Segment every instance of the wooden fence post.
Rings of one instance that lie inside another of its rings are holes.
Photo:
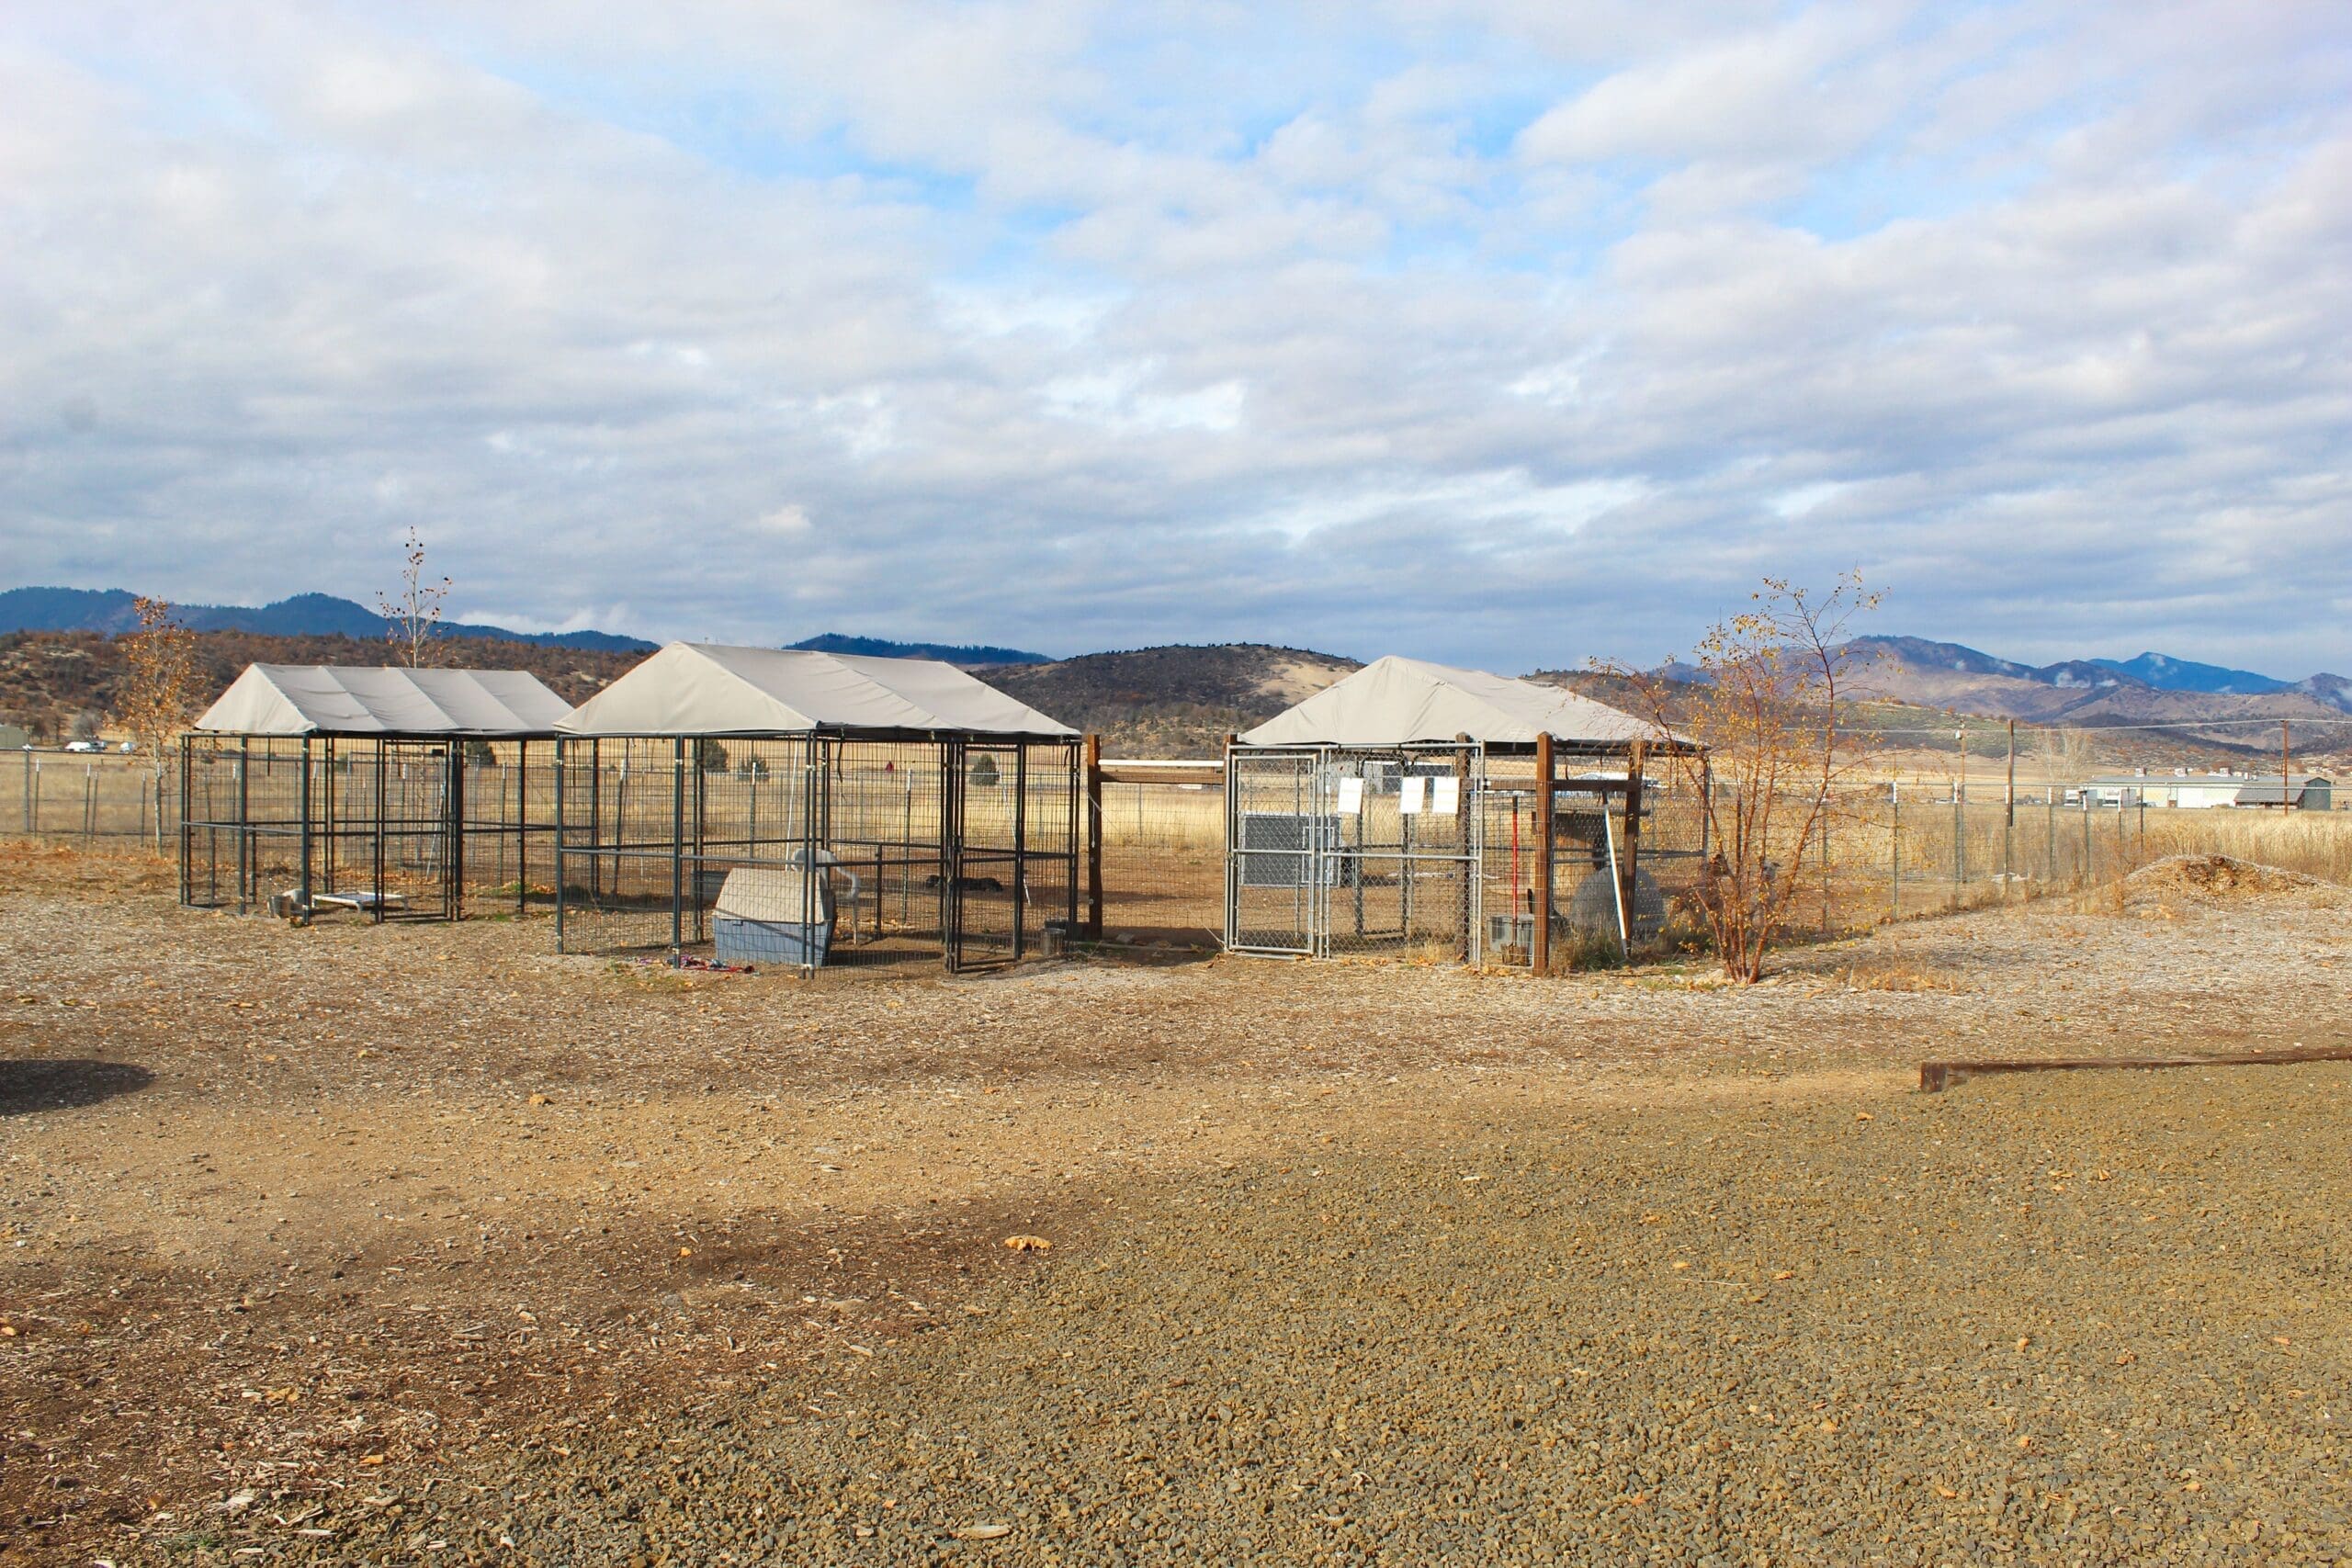
[[[1102,737],[1097,733],[1086,737],[1084,759],[1084,782],[1087,823],[1085,842],[1087,913],[1084,929],[1090,941],[1100,942],[1103,937],[1104,908],[1102,861],[1103,837],[1103,776],[1102,761]]]
[[[1538,735],[1535,744],[1535,832],[1533,889],[1531,901],[1533,919],[1530,952],[1532,971],[1538,975],[1549,974],[1555,867],[1555,769],[1554,739],[1548,732]]]
[[[1621,868],[1620,907],[1624,911],[1628,943],[1635,924],[1635,894],[1644,789],[1645,742],[1636,739],[1632,745],[1629,760],[1626,793],[1624,850]]]

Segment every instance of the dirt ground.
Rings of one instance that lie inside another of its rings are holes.
[[[1921,1058],[2236,1051],[2352,1043],[2352,899],[2308,881],[2169,863],[2109,894],[1911,924],[1794,954],[1774,981],[1742,992],[1673,968],[1545,981],[1390,964],[1069,963],[968,980],[699,976],[551,954],[542,922],[307,929],[175,908],[160,867],[17,845],[0,863],[0,1562],[358,1561],[1578,1561],[2316,1560],[2350,1545],[2342,1472],[2351,1172],[2341,1066],[2019,1078],[1917,1095]]]

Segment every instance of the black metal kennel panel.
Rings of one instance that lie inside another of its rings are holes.
[[[800,970],[926,962],[956,970],[1014,961],[1047,946],[1047,919],[1065,927],[1075,919],[1082,762],[1078,734],[947,663],[798,650],[676,643],[662,649],[585,703],[562,723],[557,925],[563,952],[661,952],[675,964],[703,961]]]
[[[945,878],[947,952],[950,968],[963,972],[1057,952],[1077,931],[1082,758],[1078,742],[1046,743],[962,740],[952,744],[946,771],[954,864]]]
[[[560,751],[559,947],[565,953],[632,953],[811,970],[931,963],[961,972],[1044,953],[1076,920],[1081,759],[1076,742],[1025,743],[819,736],[566,739]]]
[[[191,734],[182,739],[179,761],[184,811],[179,831],[180,897],[188,907],[268,911],[297,919],[352,914],[374,921],[456,919],[468,914],[550,907],[553,894],[553,741],[488,744],[407,739],[289,738]]]

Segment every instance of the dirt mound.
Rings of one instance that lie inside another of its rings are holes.
[[[2217,853],[2171,856],[2156,862],[2130,874],[2124,881],[2128,892],[2137,895],[2172,894],[2214,898],[2339,889],[2312,876]]]

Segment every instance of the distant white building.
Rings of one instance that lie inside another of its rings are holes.
[[[2091,780],[2066,794],[2070,804],[2086,800],[2095,807],[2146,807],[2192,809],[2243,807],[2279,807],[2282,793],[2279,777],[2222,771],[2199,774],[2183,772],[2170,774],[2136,774]],[[2329,779],[2312,774],[2295,774],[2290,778],[2295,808],[2326,810],[2332,807],[2332,787]]]
[[[2233,806],[2248,781],[2245,776],[2228,772],[2199,774],[2135,774],[2090,780],[2068,795],[2071,801],[2086,798],[2094,807],[2139,806],[2186,808],[2206,808]]]

